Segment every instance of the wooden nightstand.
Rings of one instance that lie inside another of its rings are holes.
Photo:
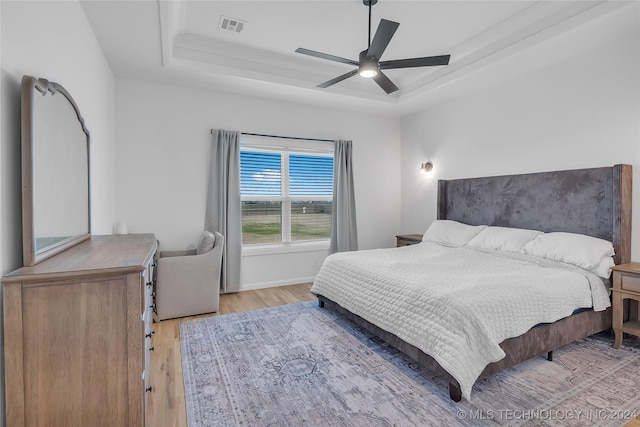
[[[403,235],[396,235],[397,242],[396,246],[398,247],[411,245],[416,244],[421,242],[422,240],[423,235],[421,234],[405,234]]]
[[[640,302],[640,263],[627,263],[613,267],[613,285],[612,289],[613,297],[613,317],[612,324],[615,336],[613,347],[618,349],[622,343],[624,333],[640,336],[640,321],[638,318],[638,302]],[[623,301],[629,298],[632,302],[629,307],[629,320],[623,322],[624,310]]]

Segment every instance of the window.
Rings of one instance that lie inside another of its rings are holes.
[[[325,240],[330,239],[333,180],[333,152],[298,152],[294,150],[243,147],[240,153],[242,212],[242,237],[243,245],[279,243],[292,243],[304,241]]]

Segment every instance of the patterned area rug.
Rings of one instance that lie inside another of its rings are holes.
[[[539,356],[475,384],[470,401],[455,403],[449,399],[447,384],[416,365],[409,359],[341,316],[318,306],[315,301],[268,309],[185,321],[181,323],[181,339],[188,421],[189,427],[220,426],[390,426],[567,425],[621,426],[638,415],[640,408],[640,340],[630,338],[620,350],[611,349],[611,340],[604,336],[586,339],[555,350],[553,363]]]

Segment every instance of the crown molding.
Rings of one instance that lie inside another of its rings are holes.
[[[273,84],[306,89],[318,92],[333,93],[388,104],[398,104],[424,96],[434,90],[562,33],[631,3],[626,1],[562,1],[558,2],[542,1],[533,4],[515,15],[450,49],[451,61],[448,66],[428,69],[419,77],[405,83],[398,92],[387,96],[369,81],[353,79],[346,85],[324,89],[315,88],[318,83],[349,71],[349,67],[294,54],[284,54],[190,34],[185,23],[186,8],[189,4],[185,0],[170,1],[159,1],[163,67],[202,73],[213,73],[241,79],[249,79]]]
[[[453,60],[448,67],[443,67],[406,85],[401,92],[401,101],[418,96],[498,62],[537,44],[541,43],[592,20],[630,4],[629,2],[613,1],[578,1],[569,3],[565,2],[541,2],[535,4],[508,20],[491,28],[474,38],[456,47],[452,54]]]

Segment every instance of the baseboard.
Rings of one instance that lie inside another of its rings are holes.
[[[308,277],[294,278],[283,280],[271,281],[246,284],[242,284],[239,291],[244,291],[275,287],[291,285],[305,283],[313,282],[315,280],[315,276],[310,276]]]

